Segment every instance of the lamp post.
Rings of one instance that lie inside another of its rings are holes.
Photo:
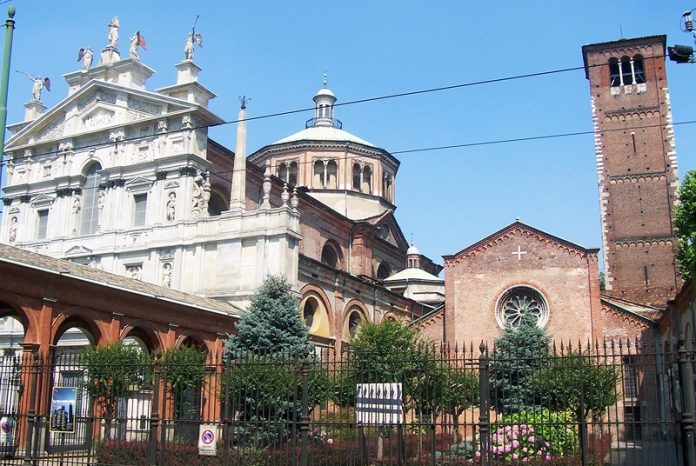
[[[7,120],[7,106],[10,65],[12,42],[15,23],[14,18],[16,10],[13,4],[8,7],[8,18],[5,24],[6,29],[3,53],[2,70],[2,74],[0,84],[0,189],[2,185],[2,171],[1,167],[4,159],[5,131]]]
[[[683,45],[675,45],[668,48],[669,59],[677,63],[692,63],[696,62],[693,55],[695,50],[692,47]],[[687,11],[682,14],[682,31],[692,33],[696,40],[696,33],[694,30],[694,26],[692,14],[695,9]]]

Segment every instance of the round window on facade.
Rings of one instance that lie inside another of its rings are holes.
[[[533,287],[527,286],[516,286],[504,292],[498,300],[496,307],[496,319],[500,327],[504,328],[510,325],[515,328],[519,326],[522,320],[525,315],[531,315],[535,317],[539,327],[544,327],[548,321],[549,315],[547,302],[543,295]]]

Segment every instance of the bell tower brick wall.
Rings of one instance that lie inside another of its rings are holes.
[[[586,45],[582,48],[586,75],[590,84],[594,128],[607,293],[634,302],[662,307],[674,296],[681,283],[675,266],[674,251],[676,244],[672,229],[672,213],[678,185],[677,163],[665,66],[665,35]]]

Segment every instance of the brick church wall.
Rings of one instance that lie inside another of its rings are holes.
[[[454,256],[445,257],[446,329],[448,342],[491,341],[502,332],[496,320],[496,304],[503,293],[515,286],[529,286],[539,291],[545,298],[548,304],[549,318],[545,328],[556,339],[586,340],[593,335],[593,314],[599,309],[599,294],[596,267],[596,250],[586,250],[572,246],[520,224],[514,224],[506,231],[499,232]]]

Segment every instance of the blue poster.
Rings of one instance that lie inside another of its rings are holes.
[[[77,389],[73,387],[54,387],[52,395],[50,411],[50,431],[58,433],[74,433],[75,429],[75,413],[77,394]]]

